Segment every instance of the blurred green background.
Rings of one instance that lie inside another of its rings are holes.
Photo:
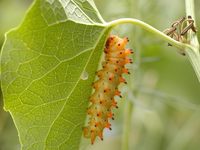
[[[192,68],[187,58],[179,54],[175,48],[167,46],[167,43],[160,40],[155,36],[131,25],[120,25],[113,30],[113,33],[122,36],[128,36],[130,40],[128,47],[133,48],[135,52],[134,57],[134,65],[127,66],[131,71],[131,76],[126,76],[129,85],[121,88],[123,92],[124,98],[119,101],[119,109],[115,111],[115,121],[112,122],[113,126],[111,132],[106,130],[104,141],[97,141],[95,145],[91,146],[87,144],[83,140],[80,149],[97,150],[121,150],[124,145],[124,131],[128,131],[129,150],[200,150],[200,85]],[[131,0],[94,0],[97,6],[104,19],[108,21],[124,17],[131,17],[143,20],[162,31],[170,26],[172,22],[185,15],[185,8],[183,0]],[[32,1],[33,0],[0,0],[0,48],[4,39],[4,33],[10,29],[19,25]],[[0,104],[0,150],[15,150],[20,149],[17,133],[13,122],[9,114],[3,110],[3,103],[1,99]],[[197,25],[200,26],[200,1],[195,0]],[[132,106],[132,110],[127,109]],[[199,31],[197,36],[200,37]]]

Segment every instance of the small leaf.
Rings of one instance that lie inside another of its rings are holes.
[[[36,0],[32,7],[28,12],[22,24],[18,28],[7,33],[6,39],[2,50],[1,61],[1,69],[2,87],[5,109],[11,113],[18,131],[22,150],[67,150],[74,150],[78,149],[86,116],[86,109],[88,105],[88,98],[92,92],[91,83],[93,82],[106,39],[110,29],[103,24],[103,21],[92,0]],[[82,73],[87,73],[87,79],[82,80]]]

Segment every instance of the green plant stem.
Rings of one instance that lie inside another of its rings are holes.
[[[123,126],[123,130],[122,141],[122,145],[121,149],[124,150],[128,150],[129,148],[129,134],[131,130],[131,120],[133,119],[131,119],[133,108],[133,103],[130,101],[126,101],[124,109],[125,109],[124,111],[124,115],[123,119],[124,117]]]
[[[131,18],[123,18],[121,19],[115,20],[108,23],[107,24],[107,25],[112,27],[116,26],[120,24],[130,23],[134,25],[138,26],[144,29],[145,30],[146,30],[157,35],[164,40],[176,47],[180,49],[185,49],[187,46],[189,49],[193,49],[192,48],[190,45],[183,43],[177,41],[168,36],[162,32],[158,30],[150,25],[144,22],[137,19]]]
[[[188,55],[188,58],[192,65],[196,73],[199,80],[200,82],[200,57],[199,48],[199,44],[197,36],[194,32],[190,31],[190,33],[189,31],[187,35],[189,42],[190,40],[190,44],[193,48],[193,50],[191,51],[187,50],[187,49],[185,50],[187,55]],[[194,0],[185,0],[186,14],[186,16],[192,16],[193,21],[194,19],[194,24],[196,23],[194,8]]]
[[[192,34],[191,41],[191,43],[189,44],[179,42],[166,35],[162,32],[158,30],[150,25],[137,19],[131,18],[124,18],[116,20],[115,20],[108,23],[106,25],[110,27],[113,27],[120,24],[130,23],[134,25],[138,26],[146,30],[159,36],[159,37],[177,48],[185,51],[191,63],[199,81],[200,83],[200,61],[199,46],[197,45],[198,41],[196,36],[194,33],[190,33]],[[192,7],[192,5],[188,6],[186,6],[187,10],[187,14],[191,14],[191,16],[195,13],[190,13],[194,11],[194,7]],[[194,0],[185,0],[187,5],[191,4],[192,2]]]

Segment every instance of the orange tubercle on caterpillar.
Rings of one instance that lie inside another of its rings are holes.
[[[132,63],[132,59],[128,58],[129,55],[133,54],[133,53],[132,49],[127,49],[125,48],[128,42],[129,41],[127,37],[123,38],[119,38],[118,36],[112,35],[107,39],[105,46],[104,53],[105,51],[105,60],[102,64],[102,69],[96,72],[97,77],[98,75],[98,80],[93,83],[92,86],[95,90],[93,94],[91,95],[90,100],[90,105],[87,111],[89,118],[88,126],[84,127],[83,129],[83,133],[86,138],[90,138],[91,140],[91,144],[93,144],[97,136],[98,137],[102,140],[103,140],[103,131],[106,127],[107,128],[111,130],[111,124],[109,123],[109,119],[113,119],[114,121],[114,115],[112,112],[112,108],[118,108],[117,103],[114,98],[116,96],[122,97],[121,93],[118,89],[119,84],[122,83],[127,83],[123,77],[121,76],[124,74],[130,74],[129,70],[124,65]]]

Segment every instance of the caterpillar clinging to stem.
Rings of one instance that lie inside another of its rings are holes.
[[[132,59],[128,58],[128,56],[134,52],[130,49],[125,49],[126,45],[129,41],[127,37],[122,39],[117,36],[113,35],[111,35],[107,40],[104,51],[105,53],[105,59],[103,63],[102,64],[102,69],[96,72],[97,76],[98,76],[98,80],[93,83],[93,87],[95,90],[93,94],[91,95],[90,100],[91,103],[87,111],[89,118],[88,126],[87,126],[83,128],[84,136],[91,139],[91,143],[93,144],[97,136],[102,140],[103,140],[103,130],[108,127],[111,131],[111,125],[109,121],[109,119],[114,119],[112,111],[112,108],[118,108],[117,103],[115,100],[115,96],[117,96],[121,97],[121,93],[118,89],[119,84],[122,83],[128,84],[122,76],[122,74],[130,74],[129,70],[124,66],[127,64],[132,63]]]

